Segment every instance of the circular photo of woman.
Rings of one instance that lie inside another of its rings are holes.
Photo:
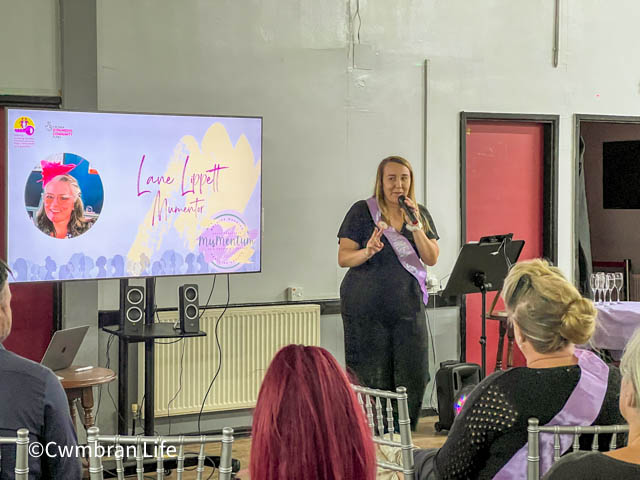
[[[98,219],[103,205],[104,193],[102,182],[97,170],[91,167],[89,161],[77,155],[69,153],[60,153],[41,160],[39,165],[34,168],[28,178],[25,190],[25,204],[28,215],[39,229],[46,235],[60,239],[74,238],[87,232]]]

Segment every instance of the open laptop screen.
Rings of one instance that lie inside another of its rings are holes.
[[[80,347],[89,328],[89,325],[60,330],[55,332],[41,361],[41,364],[55,371],[67,368],[71,365]]]

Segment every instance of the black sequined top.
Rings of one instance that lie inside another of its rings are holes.
[[[537,369],[522,367],[496,372],[486,378],[474,389],[452,427],[446,442],[438,452],[435,459],[436,471],[439,479],[491,479],[527,441],[527,427],[530,416],[538,418],[541,426],[547,424],[563,407],[579,380],[580,368],[576,366]],[[621,376],[618,368],[610,366],[608,385],[603,405],[594,425],[626,424],[620,413],[618,404]],[[608,450],[609,436],[599,435],[600,450]],[[581,435],[582,448],[590,448],[591,437]]]

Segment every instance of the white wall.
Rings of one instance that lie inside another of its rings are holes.
[[[257,114],[265,116],[264,169],[265,204],[264,275],[247,276],[235,301],[280,300],[287,285],[302,285],[310,298],[335,297],[343,271],[335,268],[335,232],[349,203],[370,193],[376,163],[388,153],[400,153],[410,159],[423,179],[423,62],[429,58],[427,202],[441,232],[442,256],[433,273],[441,277],[451,270],[459,245],[459,195],[458,120],[460,110],[560,114],[559,262],[564,271],[572,274],[573,112],[630,115],[638,113],[640,66],[634,61],[640,42],[635,32],[640,6],[637,1],[561,0],[560,66],[552,68],[553,2],[525,0],[390,2],[360,1],[360,17],[355,16],[356,0],[290,0],[240,1],[98,0],[98,104],[103,110]],[[59,62],[58,1],[22,2],[0,0],[0,94],[57,94],[59,89]],[[158,285],[164,298],[172,298],[176,281]],[[281,255],[267,255],[284,252],[291,261],[282,263]],[[358,29],[362,46],[353,47]],[[371,69],[353,68],[354,61]]]
[[[98,105],[106,110],[264,115],[264,189],[265,225],[263,274],[240,279],[235,301],[280,300],[287,285],[303,286],[309,298],[336,297],[342,272],[335,267],[335,233],[351,201],[370,195],[376,163],[391,152],[409,157],[422,178],[424,61],[429,58],[427,202],[441,234],[441,259],[432,272],[441,277],[451,270],[459,249],[459,114],[461,110],[560,114],[559,183],[559,266],[572,275],[573,113],[636,114],[639,104],[640,65],[633,63],[639,45],[635,20],[640,14],[640,4],[632,0],[610,3],[594,0],[561,0],[560,67],[552,68],[553,2],[524,0],[392,2],[360,1],[361,26],[355,14],[356,0],[290,0],[193,2],[98,0]],[[370,45],[374,54],[367,58],[365,46],[355,48],[369,70],[353,68],[352,39],[359,29],[361,43]],[[177,282],[168,281],[158,287],[164,298],[173,298]]]
[[[337,267],[337,229],[351,203],[370,194],[377,164],[387,154],[400,153],[412,159],[421,179],[422,123],[422,72],[420,66],[403,67],[414,58],[371,56],[382,66],[370,71],[350,69],[348,6],[343,2],[248,2],[226,1],[192,3],[190,8],[171,2],[135,2],[98,2],[98,103],[100,109],[163,112],[197,112],[264,116],[263,184],[264,205],[263,274],[233,278],[232,302],[283,300],[287,285],[303,286],[307,298],[336,298],[343,270]],[[175,305],[177,280],[158,279],[159,299]],[[209,289],[210,279],[201,281],[203,292]],[[389,92],[388,83],[396,84],[394,90]],[[145,19],[153,9],[152,21]]]
[[[59,51],[58,0],[21,1],[7,0],[0,0],[0,95],[29,95],[60,96]]]

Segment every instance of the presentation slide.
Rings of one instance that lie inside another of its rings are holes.
[[[6,225],[8,262],[14,272],[13,282],[182,275],[216,273],[259,272],[261,268],[261,227],[262,211],[261,178],[262,119],[255,117],[223,117],[75,112],[44,110],[7,109]]]

